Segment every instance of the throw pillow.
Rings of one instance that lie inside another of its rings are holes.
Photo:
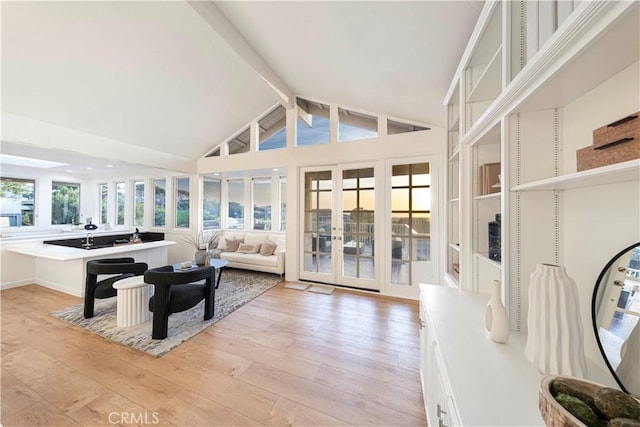
[[[264,256],[269,256],[273,255],[274,252],[277,247],[277,245],[273,242],[269,240],[268,241],[264,243],[261,245],[260,254]]]
[[[243,241],[240,239],[225,239],[226,247],[226,252],[236,252]]]
[[[238,248],[237,252],[240,253],[253,254],[258,253],[259,250],[261,245],[260,244],[256,245],[249,244],[245,243],[241,243]]]

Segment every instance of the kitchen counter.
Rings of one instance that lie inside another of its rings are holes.
[[[35,261],[35,276],[29,282],[83,298],[86,275],[86,262],[93,259],[131,257],[137,262],[146,262],[150,268],[168,265],[168,247],[177,243],[175,241],[165,240],[127,244],[95,249],[85,249],[34,242],[19,243],[7,248],[6,254],[13,258],[5,264],[11,266],[17,265],[29,258]]]
[[[118,245],[104,248],[88,249],[84,249],[41,243],[27,243],[16,246],[8,250],[10,252],[55,260],[65,261],[77,259],[94,258],[98,257],[101,258],[119,254],[175,245],[175,241],[161,240],[163,241],[146,242]]]

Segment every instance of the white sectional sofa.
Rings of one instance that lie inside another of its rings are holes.
[[[285,235],[276,233],[222,230],[219,235],[218,242],[218,247],[214,252],[214,256],[228,261],[228,267],[253,270],[283,275],[285,270]],[[269,242],[272,242],[276,246],[272,255],[266,256],[260,253],[261,247]],[[245,252],[230,251],[232,244],[227,249],[227,242],[231,242],[231,240],[240,240],[245,247],[239,248]],[[249,246],[253,247],[254,252],[250,249]]]

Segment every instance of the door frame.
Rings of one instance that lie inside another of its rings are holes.
[[[384,253],[380,257],[384,272],[381,291],[386,295],[403,298],[419,299],[419,283],[441,284],[442,268],[439,260],[442,244],[440,237],[441,209],[439,209],[442,190],[439,172],[441,157],[437,154],[409,157],[390,158],[385,160],[384,173],[384,204],[382,209],[384,221],[383,229],[384,233],[384,241],[390,242],[392,238],[392,226],[391,221],[392,213],[391,198],[392,182],[392,166],[397,165],[424,163],[429,163],[429,172],[431,176],[430,247],[431,277],[413,278],[410,286],[393,284],[391,264],[392,260],[392,245],[385,245]]]
[[[344,225],[342,219],[343,204],[342,197],[342,171],[369,168],[374,168],[374,208],[376,212],[382,212],[384,195],[380,193],[384,183],[381,172],[381,161],[323,165],[319,166],[300,166],[299,171],[299,224],[297,237],[298,241],[299,280],[311,281],[339,286],[372,291],[381,291],[382,267],[380,245],[374,245],[374,279],[361,279],[343,276],[343,245],[336,242],[342,242]],[[332,274],[327,274],[308,272],[304,269],[305,255],[304,251],[305,213],[305,174],[309,172],[328,171],[332,172],[332,223],[331,238],[332,246],[331,255]],[[380,241],[382,234],[382,220],[379,215],[374,215],[374,239]]]

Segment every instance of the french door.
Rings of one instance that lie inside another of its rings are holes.
[[[301,237],[301,266],[300,279],[372,290],[380,290],[380,285],[377,276],[375,240],[378,235],[376,228],[376,167],[372,164],[359,164],[309,168],[301,169],[301,198],[302,202],[301,211],[302,224]]]

